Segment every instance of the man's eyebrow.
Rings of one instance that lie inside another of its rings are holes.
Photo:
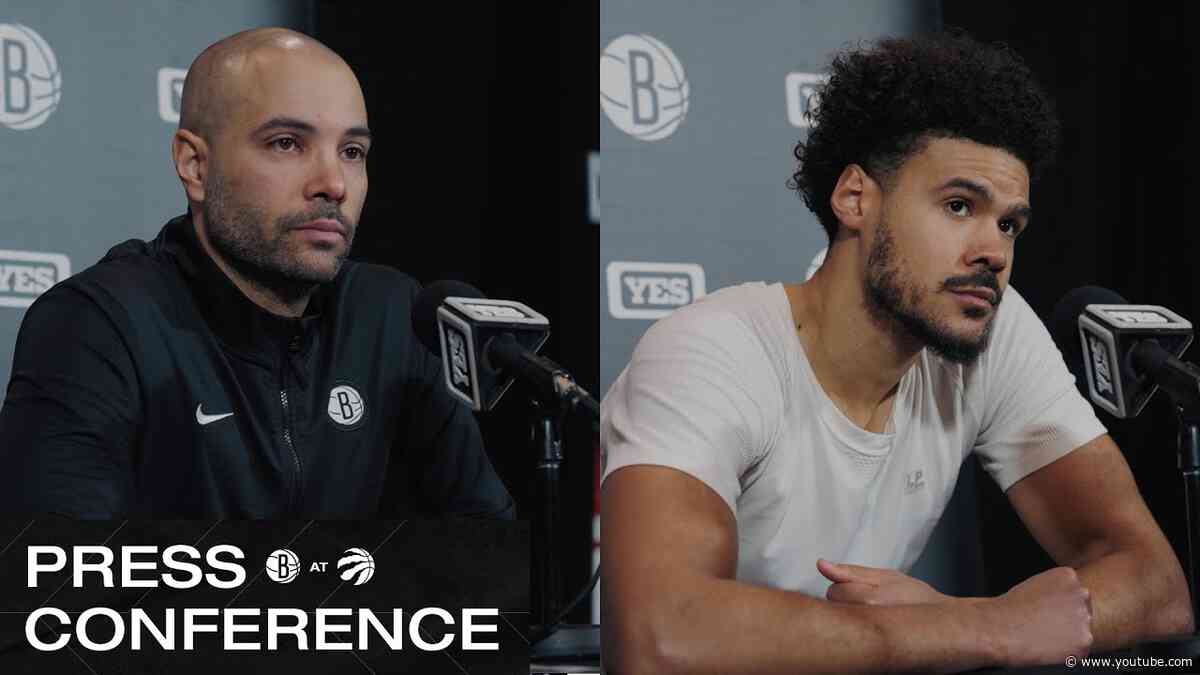
[[[937,188],[939,192],[950,189],[955,188],[961,189],[971,193],[980,198],[989,201],[993,200],[991,193],[986,187],[978,183],[962,177],[954,177]]]
[[[311,124],[299,119],[288,117],[275,117],[263,123],[254,130],[253,135],[257,135],[274,130],[291,130],[306,134],[315,134],[316,128]],[[356,126],[348,129],[343,133],[346,136],[371,138],[371,131],[365,126]]]
[[[369,129],[364,126],[355,126],[346,130],[344,134],[346,136],[363,137],[370,141],[372,135]]]
[[[309,123],[295,118],[283,117],[275,117],[259,125],[252,134],[257,135],[269,131],[281,129],[288,129],[310,134],[316,131],[315,127]]]
[[[938,187],[939,192],[949,189],[956,188],[964,190],[973,194],[977,197],[989,202],[994,201],[993,195],[986,187],[974,181],[960,177],[955,177]],[[1032,217],[1032,208],[1026,204],[1021,204],[1010,209],[1005,215],[1009,217],[1018,216],[1029,222]]]

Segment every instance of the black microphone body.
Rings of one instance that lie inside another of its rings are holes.
[[[520,380],[530,383],[537,389],[540,396],[555,396],[555,391],[552,380],[556,374],[566,374],[565,370],[548,358],[540,356],[523,347],[511,333],[501,333],[487,340],[484,346],[484,367],[510,373]]]
[[[1071,291],[1056,306],[1051,324],[1055,339],[1079,385],[1094,404],[1119,418],[1135,417],[1158,388],[1162,388],[1181,404],[1189,402],[1189,396],[1200,402],[1195,376],[1198,369],[1177,359],[1192,341],[1192,324],[1165,307],[1153,305],[1132,305],[1115,292],[1098,287],[1083,287]]]
[[[484,367],[513,374],[516,378],[533,385],[542,401],[561,401],[570,408],[583,408],[599,418],[599,405],[587,391],[577,385],[570,374],[561,366],[552,360],[528,350],[510,333],[501,333],[487,341],[484,350]]]
[[[1200,411],[1200,367],[1188,362],[1182,361],[1161,346],[1156,340],[1150,339],[1138,342],[1131,351],[1130,356],[1135,371],[1145,373],[1180,406]]]
[[[480,291],[465,283],[453,281],[439,281],[421,291],[414,303],[413,324],[419,339],[432,351],[442,356],[447,387],[455,396],[472,406],[473,410],[491,410],[515,378],[532,385],[542,403],[562,403],[571,409],[582,408],[599,417],[599,404],[557,363],[537,353],[549,335],[549,321],[544,317],[520,302],[486,298]]]
[[[545,317],[520,302],[485,298],[483,293],[466,283],[455,281],[438,281],[421,290],[415,300],[412,316],[413,328],[421,342],[432,352],[441,356],[447,391],[477,411],[492,410],[511,385],[516,374],[503,367],[510,364],[493,364],[495,357],[488,359],[497,336],[508,335],[501,343],[511,341],[517,349],[533,353],[539,350],[549,336],[549,322]]]

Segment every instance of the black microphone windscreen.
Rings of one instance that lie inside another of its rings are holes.
[[[1074,289],[1066,294],[1056,305],[1051,318],[1050,329],[1054,341],[1062,353],[1067,366],[1076,380],[1077,388],[1087,397],[1087,378],[1079,332],[1078,318],[1090,304],[1128,304],[1127,300],[1114,291],[1099,286],[1085,286]]]
[[[436,281],[419,291],[414,301],[411,318],[414,331],[421,342],[434,354],[440,354],[441,348],[437,322],[437,311],[447,297],[459,297],[482,298],[486,297],[481,291],[464,282],[453,280]]]

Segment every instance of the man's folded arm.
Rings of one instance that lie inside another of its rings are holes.
[[[736,581],[737,529],[735,518],[724,501],[704,483],[674,468],[634,464],[614,471],[602,484],[602,656],[610,673],[734,673],[861,672],[889,671],[950,672],[1000,663],[1052,663],[1068,654],[1086,653],[1086,600],[1071,570],[1061,569],[1042,574],[996,600],[952,600],[946,603],[881,607],[841,603]]]
[[[968,404],[978,407],[983,424],[974,450],[1038,542],[1059,565],[1073,567],[1093,596],[1095,651],[1108,651],[1152,637],[1190,631],[1192,624],[1187,585],[1176,556],[1146,506],[1125,459],[1082,393],[1047,328],[1020,295],[1014,294],[1003,302],[1009,313],[997,321],[992,343],[983,359],[980,385],[967,395]]]
[[[1085,585],[1092,591],[1095,614],[1093,625],[1097,651],[1110,650],[1153,638],[1193,632],[1194,624],[1187,582],[1178,558],[1141,497],[1131,471],[1115,442],[1106,433],[1015,483],[1006,494],[1025,525],[1056,562],[1076,568]]]
[[[601,561],[603,580],[604,661],[613,673],[733,673],[858,672],[901,670],[967,669],[995,662],[978,610],[970,605],[878,608],[844,604],[736,581],[737,523],[725,502],[701,481],[677,470],[661,466],[635,465],[616,470],[603,483]]]
[[[133,361],[112,316],[78,289],[59,285],[37,300],[24,316],[16,343],[11,376],[0,418],[0,510],[7,513],[51,513],[84,518],[114,518],[129,511],[134,494],[133,453],[142,401]]]

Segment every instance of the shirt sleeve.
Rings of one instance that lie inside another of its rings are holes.
[[[763,455],[781,413],[782,403],[780,380],[757,335],[735,315],[697,304],[680,310],[651,327],[639,342],[628,365],[602,400],[601,439],[604,479],[627,465],[656,465],[670,467],[691,475],[713,489],[736,515],[736,505],[747,470]]]
[[[441,358],[429,351],[409,330],[408,366],[400,397],[401,423],[398,446],[401,471],[393,473],[385,490],[385,510],[412,510],[422,514],[511,519],[515,517],[515,504],[487,454],[478,424],[471,409],[454,398],[447,390],[443,379]],[[410,312],[405,310],[401,316],[408,317]],[[417,290],[414,283],[413,298]]]
[[[1078,391],[1075,381],[1045,326],[1025,300],[1011,286],[1005,293],[990,345],[979,363],[972,397],[981,421],[980,429],[974,449],[984,467],[1004,491],[1022,478],[1107,432],[1091,406]]]
[[[26,313],[17,337],[11,376],[0,418],[0,512],[49,513],[85,518],[114,518],[129,512],[134,497],[132,455],[140,418],[141,398],[134,363],[112,315],[79,289],[59,284],[36,301]]]

